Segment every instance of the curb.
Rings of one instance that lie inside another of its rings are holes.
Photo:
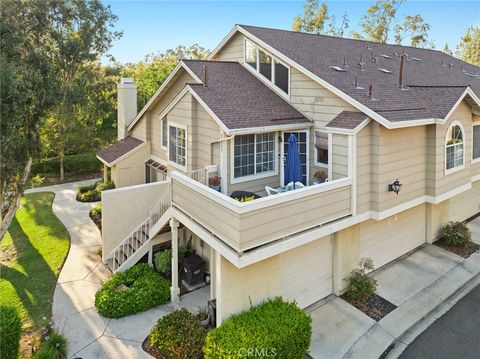
[[[400,336],[393,341],[391,346],[382,354],[380,358],[395,359],[399,357],[412,342],[433,324],[433,323],[444,315],[456,304],[476,287],[480,284],[480,273],[478,273],[460,287],[442,303],[433,308],[430,312],[409,328]]]

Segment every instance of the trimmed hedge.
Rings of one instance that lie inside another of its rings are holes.
[[[55,332],[50,334],[46,340],[42,344],[40,350],[33,355],[32,359],[57,359],[66,358],[67,353],[67,349],[68,343],[65,337],[58,333]]]
[[[101,191],[105,190],[114,189],[115,187],[114,183],[110,182],[104,183],[102,180],[91,185],[85,186],[80,186],[77,191],[77,195],[76,197],[77,201],[84,202],[96,202],[101,200]]]
[[[12,307],[8,306],[0,306],[0,357],[3,359],[17,359],[19,350],[19,343],[21,332],[21,320],[16,309]]]
[[[170,286],[169,282],[157,273],[146,263],[136,265],[124,272],[120,272],[115,274],[103,284],[95,296],[95,306],[97,310],[102,316],[110,318],[118,318],[144,311],[151,308],[168,302],[170,298]]]
[[[197,318],[186,309],[182,308],[171,313],[161,318],[152,330],[149,339],[150,345],[160,357],[164,358],[181,359],[185,358],[194,359],[199,359],[203,358],[202,348],[204,344],[207,331],[201,325]]]
[[[71,173],[85,171],[96,171],[102,169],[102,164],[96,157],[96,153],[84,153],[86,154],[70,155],[64,156],[64,169],[65,173]],[[32,164],[31,173],[32,175],[41,174],[52,174],[60,172],[60,157],[54,157],[52,158],[42,159]]]
[[[307,354],[310,344],[312,331],[311,326],[311,318],[293,302],[285,302],[279,297],[268,300],[257,306],[253,307],[249,310],[233,316],[228,319],[219,327],[209,332],[206,339],[206,343],[203,349],[206,358],[216,358],[271,357],[278,357],[292,359],[302,358]]]

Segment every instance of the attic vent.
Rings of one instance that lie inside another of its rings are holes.
[[[384,68],[380,68],[377,70],[379,70],[384,73],[390,74],[393,72],[389,70]]]
[[[381,55],[382,57],[388,59],[392,59],[392,57],[388,55],[382,54]]]
[[[338,72],[346,72],[347,70],[343,68],[336,66],[328,66]]]
[[[416,61],[421,61],[421,59],[414,57],[411,58]]]

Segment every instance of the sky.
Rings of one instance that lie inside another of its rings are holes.
[[[119,17],[116,28],[123,31],[123,37],[115,42],[110,52],[116,60],[121,63],[141,61],[147,54],[156,54],[179,45],[190,45],[196,43],[208,49],[213,49],[228,33],[237,24],[244,24],[290,30],[294,16],[302,13],[304,1],[176,1],[110,0],[103,3],[110,5],[113,13]],[[446,1],[408,0],[400,9],[396,17],[420,14],[431,27],[430,38],[438,49],[443,49],[446,42],[453,50],[470,25],[480,26],[480,1]],[[326,1],[330,13],[338,19],[347,11],[350,21],[349,31],[358,29],[358,21],[374,1]]]

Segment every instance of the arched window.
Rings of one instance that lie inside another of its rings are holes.
[[[446,140],[445,149],[446,163],[446,171],[451,170],[464,165],[464,133],[461,124],[455,121],[449,128],[447,133]]]

